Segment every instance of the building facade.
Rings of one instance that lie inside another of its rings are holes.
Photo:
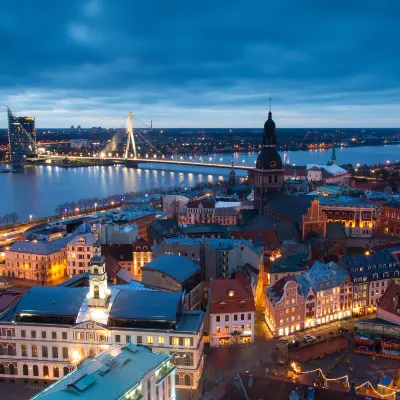
[[[179,222],[185,224],[194,224],[213,223],[214,221],[215,201],[212,199],[205,198],[200,200],[192,200],[188,201],[186,210],[184,210],[179,216]]]
[[[16,117],[7,106],[8,126],[8,136],[9,142],[10,162],[24,162],[27,157],[35,156],[37,154],[36,143],[36,139],[35,118],[31,117]]]
[[[395,235],[400,236],[400,201],[390,200],[382,205],[380,217],[380,231],[383,233]]]
[[[3,350],[0,354],[0,377],[7,380],[20,380],[27,383],[48,383],[64,376],[74,369],[85,357],[99,355],[111,345],[122,344],[146,345],[158,352],[171,355],[176,366],[175,384],[177,388],[196,389],[202,372],[203,364],[203,327],[204,313],[200,311],[182,311],[181,293],[152,290],[135,281],[130,284],[108,286],[104,265],[104,257],[99,255],[101,250],[95,246],[94,256],[91,263],[89,287],[69,287],[65,285],[53,287],[33,287],[12,307],[0,314],[0,339]]]
[[[254,343],[255,304],[252,293],[246,289],[238,279],[230,279],[224,280],[216,279],[210,281],[209,292],[210,322],[210,343],[211,347],[215,347],[235,345],[242,345]]]
[[[139,237],[133,244],[133,267],[132,272],[136,279],[140,279],[142,275],[141,268],[147,263],[152,261],[152,247],[150,241],[143,239]]]
[[[67,243],[71,240],[72,236],[47,242],[31,241],[20,241],[15,243],[5,250],[5,263],[2,275],[8,277],[19,278],[38,281],[49,282],[58,280],[68,275],[67,254]]]
[[[84,273],[89,271],[90,261],[93,256],[93,251],[94,235],[91,233],[86,233],[88,234],[79,235],[73,238],[67,245],[67,255],[68,273],[70,277],[75,275]]]

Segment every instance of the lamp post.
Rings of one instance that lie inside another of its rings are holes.
[[[29,216],[29,217],[30,222],[29,222],[31,226],[32,220],[33,215],[31,213]]]

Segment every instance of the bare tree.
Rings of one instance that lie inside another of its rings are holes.
[[[43,256],[39,263],[38,268],[37,277],[41,284],[43,287],[45,283],[48,282],[51,275],[50,264],[46,258],[44,257]]]
[[[9,218],[10,222],[12,222],[14,226],[14,228],[19,219],[19,217],[17,213],[14,212],[9,214]]]

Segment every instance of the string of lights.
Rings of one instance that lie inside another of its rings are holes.
[[[334,381],[338,381],[345,380],[347,387],[350,387],[349,382],[349,378],[347,374],[343,376],[335,378],[327,378],[324,374],[321,368],[317,368],[313,370],[305,371],[301,371],[299,367],[294,363],[292,363],[291,366],[296,374],[308,374],[317,372],[321,375],[325,382]],[[356,391],[367,385],[377,395],[381,398],[385,398],[394,397],[396,393],[400,393],[400,390],[387,388],[393,392],[386,394],[382,394],[377,391],[374,387],[370,381],[367,381],[362,384],[355,387]]]

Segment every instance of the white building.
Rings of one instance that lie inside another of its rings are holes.
[[[210,286],[209,293],[210,299],[209,303],[210,315],[210,343],[211,347],[238,345],[250,344],[254,342],[255,305],[251,290],[248,290],[239,279],[216,279],[210,281]]]
[[[175,383],[177,388],[196,389],[203,369],[203,327],[204,313],[200,311],[182,311],[182,293],[176,292],[158,291],[147,287],[136,281],[129,284],[108,286],[104,266],[104,257],[100,255],[99,247],[94,246],[94,255],[90,269],[89,287],[73,287],[68,285],[76,281],[76,277],[60,286],[50,287],[40,286],[32,288],[13,306],[0,314],[0,359],[0,378],[11,380],[19,379],[25,382],[44,383],[63,377],[73,370],[82,359],[100,354],[112,344],[125,344],[146,345],[158,352],[173,355],[176,368]]]
[[[138,236],[138,225],[135,223],[131,224],[123,223],[120,224],[115,222],[113,223],[106,223],[101,226],[100,239],[102,244],[131,244],[135,241]]]
[[[68,272],[69,276],[73,276],[79,274],[89,271],[90,261],[93,256],[94,235],[91,233],[75,236],[67,245],[67,256]]]
[[[344,183],[345,184],[349,183],[350,177],[350,173],[346,170],[334,164],[330,165],[320,164],[307,164],[307,179],[310,181],[323,181],[327,183],[338,184]]]
[[[88,358],[82,361],[75,370],[31,398],[31,400],[74,400],[82,395],[85,399],[108,400],[128,399],[133,400],[144,399],[171,400],[176,398],[175,389],[175,367],[172,361],[174,357],[159,353],[153,353],[151,349],[145,346],[138,346],[131,344],[122,346],[114,345],[93,358]]]

